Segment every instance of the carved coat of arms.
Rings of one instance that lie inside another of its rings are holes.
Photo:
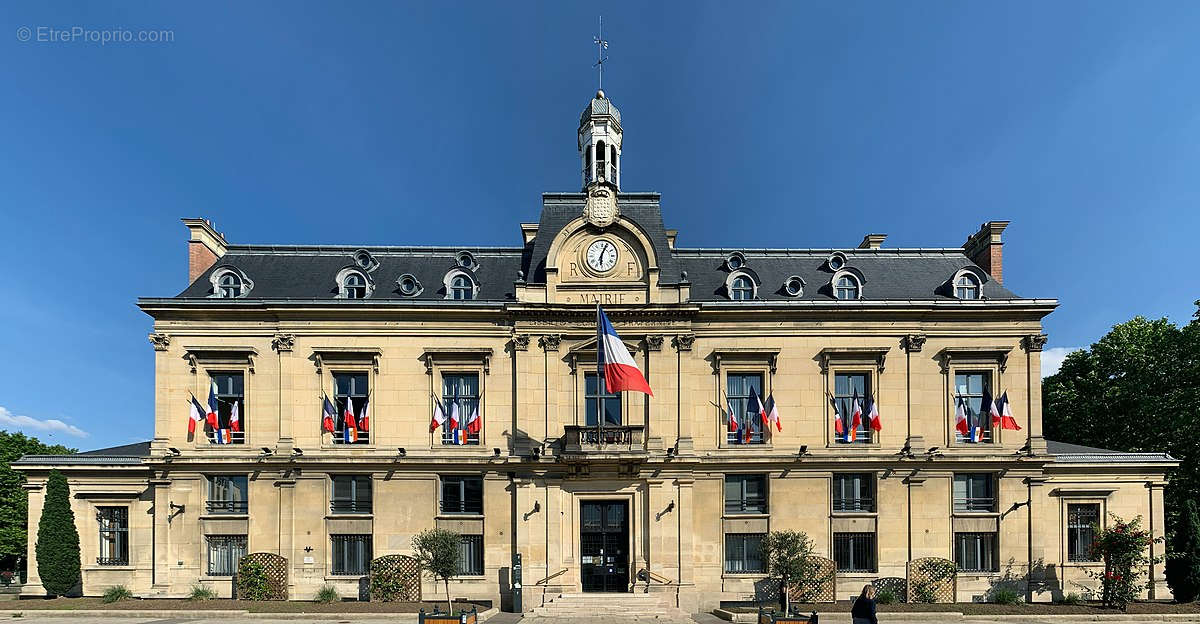
[[[600,228],[605,228],[614,223],[620,215],[615,192],[607,186],[599,185],[590,189],[584,210],[584,217],[588,223]]]

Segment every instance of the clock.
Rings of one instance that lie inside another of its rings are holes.
[[[604,239],[599,239],[590,244],[587,249],[586,256],[587,265],[593,270],[599,272],[606,272],[611,270],[616,266],[618,254],[617,248],[611,241]]]

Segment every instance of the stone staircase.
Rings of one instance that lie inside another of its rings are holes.
[[[543,606],[536,607],[526,615],[526,619],[532,621],[587,621],[656,622],[662,624],[695,624],[689,614],[673,606],[674,593],[636,593],[564,593],[550,600]]]

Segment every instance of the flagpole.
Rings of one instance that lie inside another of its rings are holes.
[[[597,352],[597,395],[596,399],[597,409],[597,442],[602,444],[603,436],[603,427],[604,421],[603,404],[604,396],[607,392],[607,384],[603,376],[603,329],[601,323],[601,307],[597,301],[596,310]],[[601,388],[602,381],[605,385]]]

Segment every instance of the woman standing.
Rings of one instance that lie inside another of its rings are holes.
[[[852,611],[853,624],[877,624],[876,613],[876,604],[875,599],[876,591],[873,585],[867,584],[862,590],[860,595],[856,600],[853,606]]]

